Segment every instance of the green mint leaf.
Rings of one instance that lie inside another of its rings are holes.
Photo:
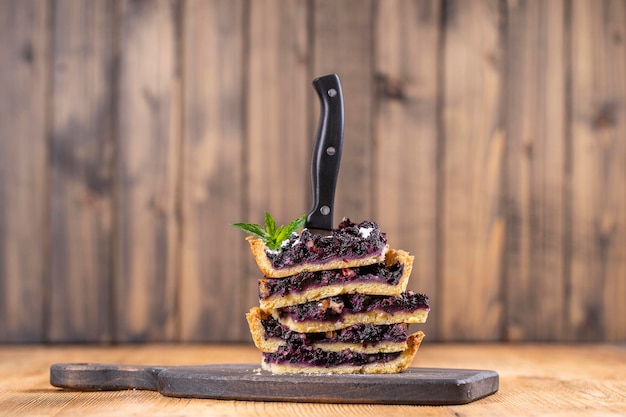
[[[283,225],[276,227],[275,221],[271,215],[267,212],[265,212],[265,218],[264,227],[258,224],[246,223],[235,223],[232,225],[251,235],[262,240],[270,250],[279,250],[283,242],[290,237],[292,233],[296,232],[305,225],[306,215],[304,215],[285,226]]]
[[[235,223],[232,225],[253,236],[263,240],[264,242],[268,237],[266,232],[261,226],[257,224],[247,223]]]
[[[267,212],[265,212],[265,229],[267,233],[270,237],[275,236],[276,232],[276,227],[275,222],[272,216]]]
[[[287,226],[281,226],[278,233],[277,239],[280,239],[280,243],[281,242],[290,237],[292,233],[297,231],[304,226],[306,219],[306,215],[304,215],[299,218],[293,221]]]

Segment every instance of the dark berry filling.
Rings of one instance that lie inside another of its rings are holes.
[[[306,345],[286,345],[280,347],[276,352],[270,353],[262,353],[266,363],[275,364],[283,364],[287,363],[308,366],[317,366],[330,367],[344,365],[352,365],[356,366],[365,365],[371,363],[385,363],[397,358],[403,352],[366,354],[362,353],[354,352],[348,349],[338,352],[323,351],[322,349],[313,347]]]
[[[336,285],[348,283],[359,283],[364,282],[381,283],[394,286],[397,285],[404,271],[404,265],[399,262],[388,267],[383,263],[360,267],[314,272],[305,272],[285,278],[277,279],[267,278],[259,281],[259,297],[263,300],[273,296],[284,296],[291,293],[300,293],[306,290],[313,288],[330,285]]]
[[[391,314],[399,312],[411,312],[421,309],[429,310],[428,297],[424,294],[414,292],[410,290],[396,297],[392,296],[382,296],[358,294],[350,294],[331,297],[320,300],[277,309],[280,318],[288,317],[297,322],[312,320],[313,321],[335,321],[339,320],[346,314],[354,314],[370,312],[376,310],[381,310]]]
[[[379,228],[375,222],[365,221],[358,224],[352,222],[348,219],[344,219],[337,228],[333,230],[331,235],[325,236],[313,233],[305,228],[299,235],[294,233],[288,240],[283,243],[281,250],[277,251],[266,251],[267,255],[273,267],[278,269],[306,263],[311,264],[323,263],[333,259],[358,259],[380,253],[387,244],[386,235]]]
[[[326,343],[352,343],[374,346],[378,343],[383,342],[402,342],[406,341],[408,334],[408,325],[403,323],[388,325],[358,324],[350,326],[344,329],[331,332],[309,333],[300,333],[292,331],[286,326],[282,325],[272,317],[266,320],[262,320],[266,339],[271,338],[278,338],[284,340],[288,343],[295,344],[300,343],[309,344],[322,341]]]

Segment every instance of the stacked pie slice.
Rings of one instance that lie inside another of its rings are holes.
[[[411,362],[425,334],[420,331],[409,335],[409,323],[425,323],[429,311],[428,296],[406,289],[412,267],[413,257],[404,251],[389,248],[386,237],[376,223],[367,221],[357,224],[345,218],[329,236],[315,234],[307,229],[294,233],[276,250],[269,250],[260,238],[248,237],[254,258],[264,275],[259,281],[259,305],[252,308],[246,315],[255,345],[262,353],[262,368],[275,373],[394,373],[403,371]]]

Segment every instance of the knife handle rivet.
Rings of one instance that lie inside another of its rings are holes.
[[[328,94],[331,98],[336,96],[337,94],[337,90],[333,88],[332,88],[328,90]]]
[[[326,149],[326,151],[327,155],[331,156],[335,155],[336,151],[335,147],[331,146]]]
[[[331,212],[330,207],[329,207],[325,205],[320,208],[320,213],[323,215],[327,215]]]

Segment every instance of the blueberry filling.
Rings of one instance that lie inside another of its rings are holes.
[[[288,317],[297,322],[306,321],[335,321],[339,320],[346,314],[352,314],[365,313],[377,310],[381,310],[387,313],[393,314],[399,312],[412,312],[419,309],[428,310],[429,308],[428,297],[424,294],[414,292],[410,290],[396,297],[392,296],[381,296],[358,294],[350,294],[330,297],[320,300],[276,309],[280,318],[284,318]]]
[[[356,366],[365,365],[371,363],[382,363],[391,361],[399,357],[403,352],[366,354],[362,353],[354,352],[348,349],[338,352],[323,351],[322,349],[313,347],[306,345],[286,345],[280,347],[276,352],[270,353],[263,353],[264,362],[272,364],[283,364],[287,363],[308,366],[319,366],[330,367],[344,365],[352,365]]]
[[[406,341],[408,334],[408,325],[403,323],[388,325],[360,324],[353,325],[343,329],[331,332],[309,333],[300,333],[292,331],[286,326],[282,325],[272,317],[261,321],[265,332],[265,338],[278,338],[292,344],[302,343],[307,344],[323,341],[326,343],[353,343],[374,346],[381,342],[402,342]]]
[[[386,235],[379,228],[375,222],[365,221],[358,224],[352,222],[348,219],[344,219],[337,228],[333,230],[331,235],[325,236],[313,233],[305,228],[299,235],[294,233],[288,240],[283,243],[281,250],[266,252],[268,258],[273,267],[278,269],[306,263],[312,264],[325,262],[334,259],[356,259],[380,253],[387,244]]]
[[[278,279],[267,278],[259,281],[259,297],[263,300],[273,296],[284,296],[291,293],[300,293],[308,289],[331,285],[337,285],[349,283],[357,283],[364,282],[381,283],[393,286],[397,285],[404,272],[404,265],[399,262],[388,267],[383,263],[360,267],[314,272],[304,272],[286,278]]]

